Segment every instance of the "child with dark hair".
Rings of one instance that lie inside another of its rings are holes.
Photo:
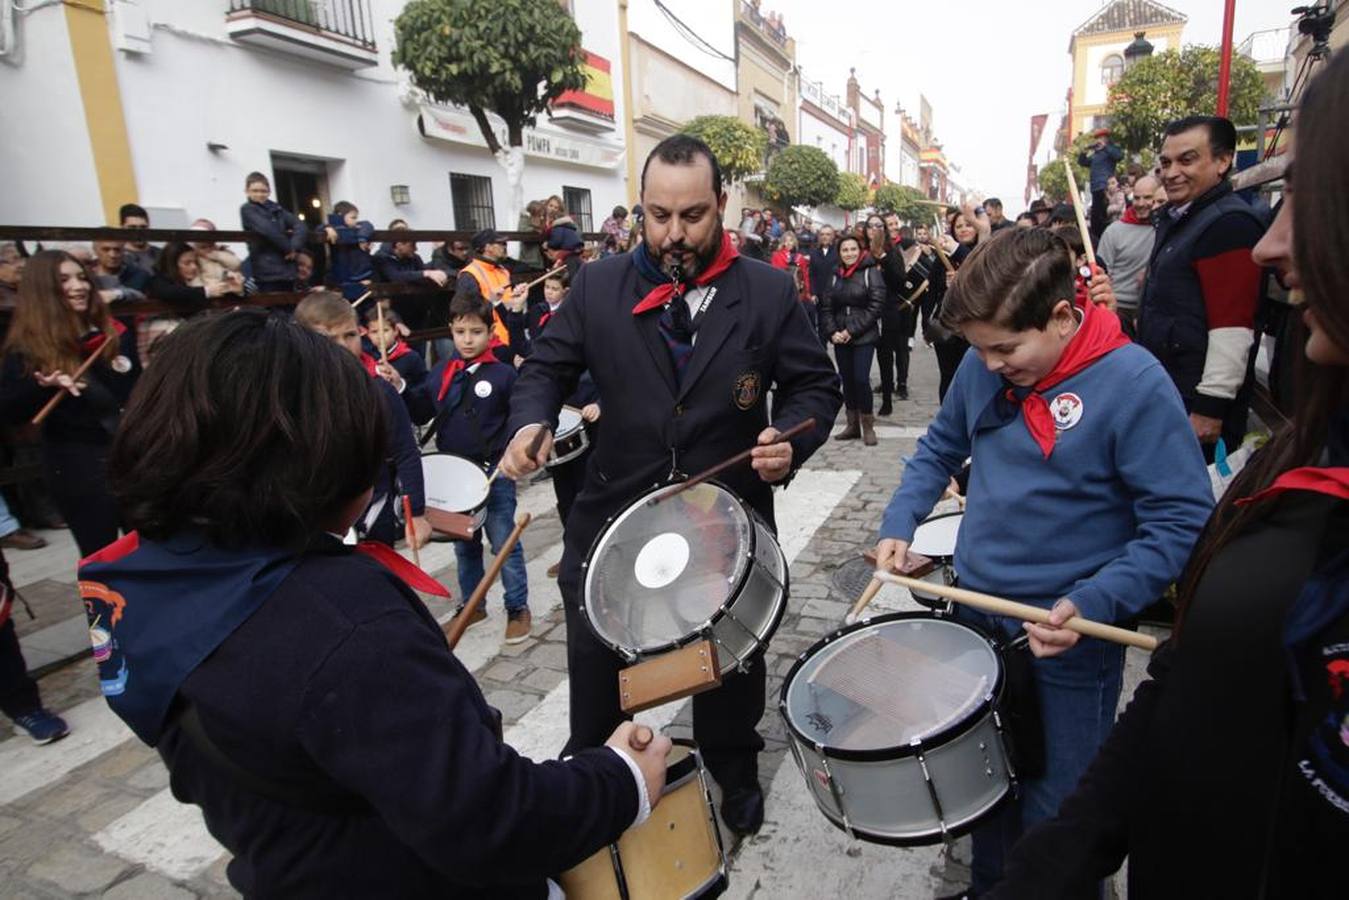
[[[903,481],[884,512],[877,549],[879,568],[911,569],[916,562],[906,553],[914,532],[969,457],[968,500],[954,560],[962,586],[1050,609],[1054,626],[1078,614],[1103,622],[1128,622],[1159,597],[1179,574],[1212,505],[1212,493],[1199,445],[1188,424],[1178,392],[1153,356],[1123,337],[1117,317],[1093,303],[1075,305],[1073,263],[1066,243],[1043,229],[1006,229],[970,253],[943,302],[941,319],[971,344],[937,415],[903,471]],[[1019,770],[1021,798],[974,831],[973,894],[985,893],[1000,875],[1003,855],[1025,827],[1050,817],[1078,781],[1114,721],[1122,681],[1123,648],[1056,627],[1025,624],[1033,654],[1032,674],[1041,711],[1044,755],[1041,772]],[[1004,643],[1023,633],[1023,623],[958,607],[955,615]]]
[[[339,285],[344,296],[350,301],[354,301],[365,293],[374,276],[374,264],[370,249],[371,238],[375,229],[372,223],[359,219],[359,211],[355,205],[346,201],[339,201],[333,208],[324,229],[327,242],[332,246],[328,273],[333,283]]]
[[[413,421],[419,424],[433,422],[436,445],[439,451],[470,459],[488,471],[496,467],[510,437],[506,430],[511,391],[517,377],[514,365],[497,358],[490,347],[493,317],[491,303],[469,290],[459,290],[451,301],[448,314],[457,356],[438,363],[419,389],[410,387],[392,367],[381,367],[381,373],[402,395]],[[523,546],[518,542],[507,558],[502,574],[507,616],[506,644],[526,641],[532,629]],[[516,509],[516,488],[513,479],[498,476],[490,484],[484,527],[494,552],[498,552],[513,529]],[[461,596],[468,597],[484,575],[481,533],[475,533],[470,540],[454,542]],[[484,620],[488,614],[479,605],[470,624]]]
[[[420,387],[427,377],[427,366],[422,356],[414,351],[401,337],[399,326],[404,324],[402,318],[396,311],[386,310],[381,313],[372,308],[366,312],[364,319],[365,337],[363,341],[363,348],[368,356],[374,359],[381,358],[381,347],[387,355],[388,362],[411,388]]]
[[[418,548],[429,539],[431,528],[424,516],[424,483],[420,457],[411,422],[399,397],[378,375],[376,360],[362,351],[360,329],[355,311],[341,295],[326,290],[308,294],[295,309],[295,318],[299,323],[332,340],[361,362],[363,368],[377,383],[378,393],[384,398],[387,414],[389,456],[375,478],[373,494],[367,507],[355,524],[357,537],[368,538],[392,546],[403,535],[400,527],[403,511],[399,498],[400,492],[408,497],[412,510],[412,538]]]
[[[162,358],[134,398],[112,454],[110,476],[134,532],[83,563],[80,574],[101,685],[110,708],[165,760],[176,798],[200,806],[209,832],[229,850],[228,881],[245,896],[546,897],[548,875],[570,868],[639,823],[661,795],[669,740],[658,735],[644,752],[628,747],[632,723],[621,725],[605,747],[580,751],[567,760],[534,763],[503,744],[499,720],[413,589],[445,595],[445,588],[380,544],[345,547],[338,538],[362,513],[387,454],[384,392],[349,355],[290,319],[247,309],[192,321],[166,339]]]
[[[271,186],[266,176],[259,172],[251,172],[245,179],[245,189],[247,200],[240,208],[243,229],[254,235],[249,241],[248,274],[260,292],[288,292],[293,289],[297,278],[295,258],[306,245],[309,231],[306,224],[270,198]]]

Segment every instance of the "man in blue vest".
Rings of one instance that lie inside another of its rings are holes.
[[[1157,357],[1180,390],[1193,427],[1210,463],[1220,437],[1229,449],[1236,449],[1244,436],[1253,378],[1253,343],[1261,274],[1250,253],[1265,230],[1260,214],[1233,193],[1228,177],[1233,165],[1236,137],[1233,124],[1223,117],[1192,116],[1169,123],[1158,162],[1169,205],[1153,214],[1158,229],[1139,310],[1138,340]]]
[[[581,564],[607,520],[652,486],[703,470],[744,449],[754,447],[752,462],[723,472],[719,480],[773,525],[772,485],[784,482],[827,438],[841,404],[838,377],[810,325],[789,275],[737,253],[721,225],[726,199],[717,162],[705,142],[677,134],[658,144],[642,169],[643,243],[631,253],[603,258],[580,268],[568,298],[535,343],[514,387],[508,431],[515,434],[499,465],[503,474],[517,479],[538,469],[549,458],[551,439],[531,459],[528,448],[540,426],[554,431],[562,402],[588,370],[604,402],[605,437],[596,447],[566,524],[559,582],[567,617],[571,736],[564,753],[601,744],[621,719],[617,676],[624,660],[591,632],[582,613]],[[722,818],[737,834],[755,833],[763,821],[763,796],[758,781],[757,756],[765,744],[755,728],[765,706],[766,677],[762,649],[718,688],[693,697],[694,733],[710,771],[723,789]],[[785,443],[772,443],[779,433],[812,417],[817,426]]]

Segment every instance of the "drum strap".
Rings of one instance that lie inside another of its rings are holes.
[[[419,446],[424,448],[429,441],[437,434],[440,427],[463,403],[471,392],[468,388],[468,382],[472,377],[471,373],[465,372],[466,382],[457,401],[453,404],[447,404],[439,410],[433,419],[428,430],[424,433],[419,442]],[[481,434],[479,436],[481,442]]]

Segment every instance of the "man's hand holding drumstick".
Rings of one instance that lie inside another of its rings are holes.
[[[498,472],[514,480],[519,480],[537,471],[545,465],[552,451],[553,439],[552,432],[543,424],[523,426],[509,443],[498,464]]]
[[[650,727],[627,721],[619,725],[606,742],[607,746],[623,754],[636,763],[642,774],[646,786],[648,799],[653,809],[658,803],[665,783],[666,771],[666,759],[672,747],[671,738],[653,731]]]

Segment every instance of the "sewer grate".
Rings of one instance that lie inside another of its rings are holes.
[[[835,570],[831,579],[835,589],[850,600],[855,600],[860,597],[862,593],[870,582],[875,569],[865,558],[858,556],[841,563]]]

